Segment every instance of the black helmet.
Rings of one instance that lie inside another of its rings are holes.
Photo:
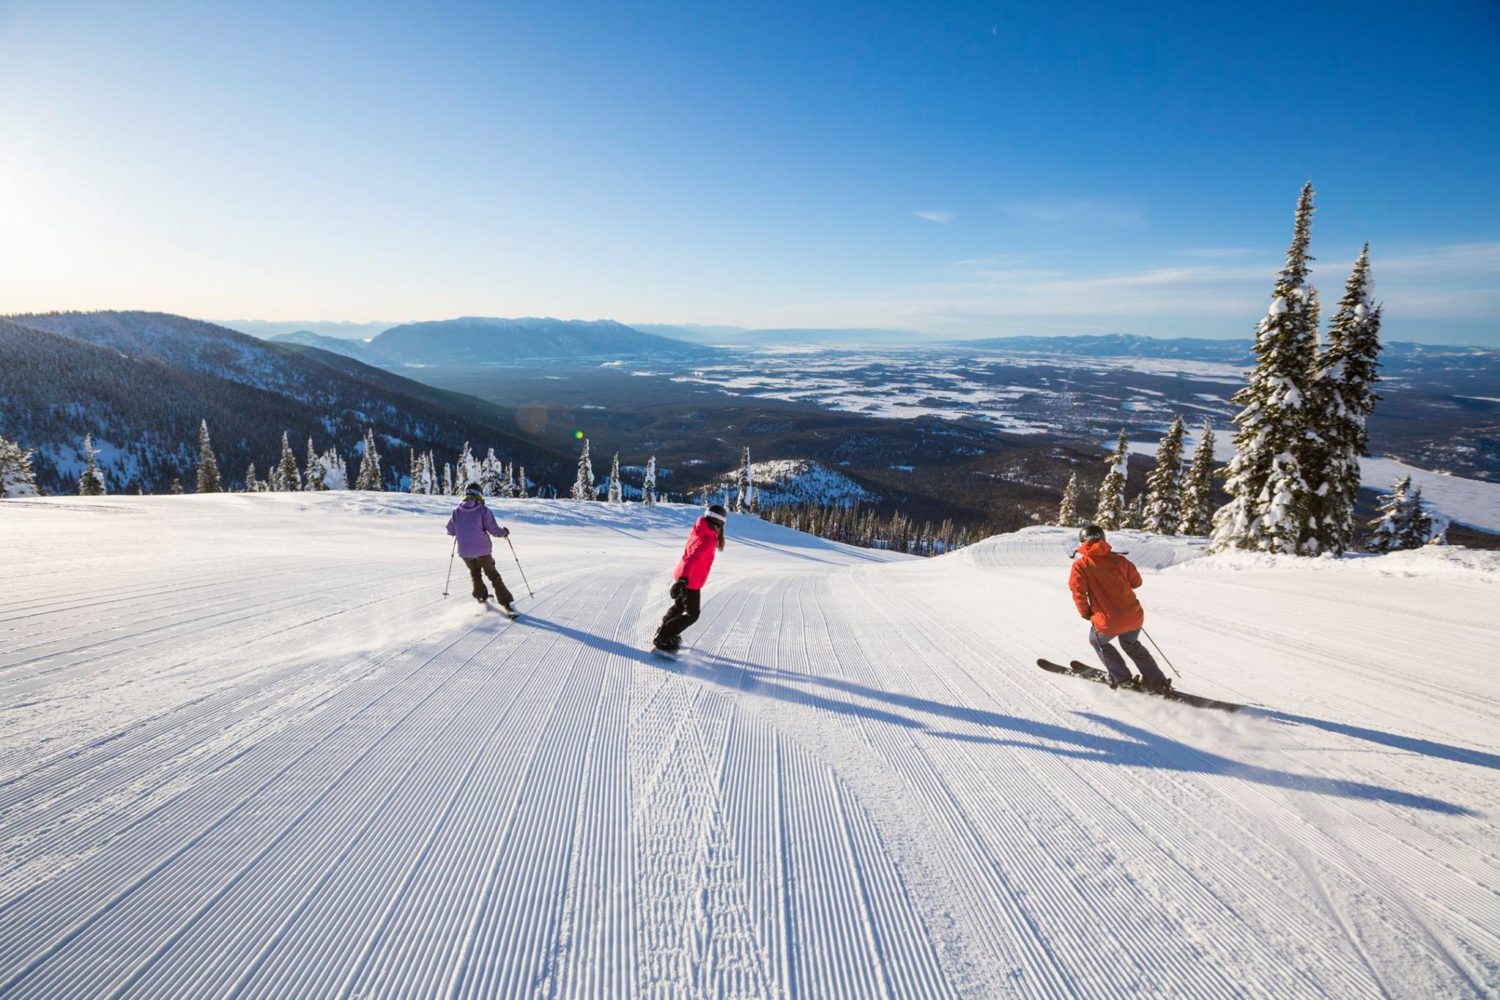
[[[1105,537],[1104,529],[1096,524],[1089,524],[1080,529],[1079,536],[1079,540],[1080,544],[1090,541],[1103,541]]]
[[[476,483],[469,483],[464,490],[465,497],[474,496],[483,499],[483,493],[481,487]]]
[[[717,526],[722,527],[727,519],[727,512],[724,506],[717,504],[713,504],[708,507],[704,516]]]

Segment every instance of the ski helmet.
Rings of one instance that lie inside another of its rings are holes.
[[[1103,528],[1096,524],[1089,524],[1082,528],[1079,533],[1079,540],[1080,544],[1090,541],[1101,541],[1105,540],[1105,533]]]
[[[466,498],[470,497],[483,498],[483,493],[481,487],[476,483],[469,483],[464,490],[464,495]]]
[[[722,528],[728,515],[726,510],[721,504],[713,504],[707,508],[704,517]]]

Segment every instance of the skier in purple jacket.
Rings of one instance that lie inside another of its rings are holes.
[[[457,552],[469,569],[473,584],[473,597],[482,604],[487,604],[489,597],[482,575],[487,576],[495,591],[495,596],[505,613],[513,616],[518,614],[512,606],[513,597],[502,581],[493,559],[491,537],[508,538],[509,529],[499,526],[493,514],[485,504],[482,492],[477,484],[469,483],[465,489],[465,499],[452,513],[446,527],[447,534],[456,538]]]

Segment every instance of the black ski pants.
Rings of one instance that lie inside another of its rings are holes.
[[[682,632],[698,620],[701,612],[701,590],[683,589],[665,615],[655,637],[655,643],[672,646],[678,643]]]
[[[1118,638],[1121,646],[1140,672],[1143,681],[1149,685],[1165,685],[1166,679],[1148,650],[1139,639],[1140,630],[1133,630],[1114,636],[1103,636],[1096,628],[1091,626],[1089,642],[1105,665],[1110,677],[1118,684],[1128,683],[1132,675],[1119,651],[1111,645],[1113,639]]]
[[[502,581],[491,553],[477,557],[467,557],[463,559],[470,572],[473,585],[473,595],[476,600],[485,600],[489,595],[482,576],[487,576],[493,587],[496,599],[503,605],[508,606],[512,603],[513,597]]]

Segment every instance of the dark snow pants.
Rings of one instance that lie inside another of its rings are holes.
[[[1089,642],[1103,662],[1112,680],[1118,684],[1128,683],[1132,675],[1119,651],[1110,644],[1113,639],[1118,638],[1122,647],[1138,669],[1144,682],[1149,685],[1161,685],[1167,682],[1151,654],[1139,639],[1140,630],[1133,630],[1114,636],[1104,636],[1091,626]]]
[[[488,554],[482,556],[463,559],[470,572],[473,585],[473,595],[476,600],[485,600],[489,595],[481,574],[488,577],[494,589],[496,599],[504,606],[509,606],[514,598],[502,581],[497,569],[492,555]]]
[[[666,613],[656,634],[654,641],[657,645],[676,646],[680,641],[681,633],[699,619],[701,611],[701,590],[684,589]]]

